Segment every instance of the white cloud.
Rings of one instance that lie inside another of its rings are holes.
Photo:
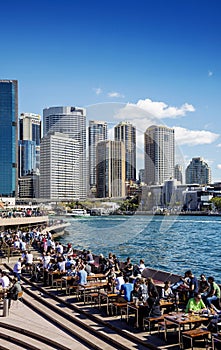
[[[209,77],[213,76],[213,72],[212,71],[208,71],[208,77]]]
[[[100,88],[94,88],[94,90],[96,94],[96,95],[100,95],[102,93],[102,89]]]
[[[221,147],[221,143],[217,145],[217,147]]]
[[[158,118],[175,118],[180,116],[184,116],[187,112],[191,112],[195,111],[195,108],[191,105],[187,103],[183,104],[182,106],[178,108],[179,107],[168,106],[166,103],[162,102],[155,102],[149,99],[145,99],[147,100],[139,100],[136,105],[138,105],[136,106],[145,110],[149,113]]]
[[[136,104],[129,103],[118,113],[117,118],[123,120],[126,116],[127,120],[146,119],[147,117],[152,119],[157,118],[157,119],[170,118],[175,118],[185,116],[187,112],[194,112],[195,110],[194,106],[190,104],[185,103],[180,107],[169,106],[163,102],[152,101],[151,99],[147,99],[143,100],[139,100]]]
[[[124,98],[124,95],[119,93],[120,92],[109,92],[108,95],[108,97],[113,98]]]
[[[221,164],[218,164],[217,167],[217,169],[221,170]]]
[[[217,134],[204,130],[189,130],[185,128],[179,127],[174,127],[175,131],[175,138],[178,144],[181,145],[188,145],[193,146],[205,144],[210,144],[214,142],[219,136],[219,134]]]

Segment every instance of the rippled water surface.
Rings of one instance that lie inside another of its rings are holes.
[[[110,251],[116,254],[123,262],[127,256],[131,257],[133,263],[138,263],[140,258],[144,258],[146,266],[175,273],[183,274],[186,269],[192,269],[195,275],[199,276],[203,271],[207,276],[213,275],[218,282],[221,282],[221,271],[220,267],[221,249],[221,217],[179,216],[142,216],[136,215],[132,216],[115,216],[80,218],[72,218],[68,221],[72,224],[68,228],[68,232],[60,239],[64,244],[71,242],[76,249],[91,249],[93,253],[98,254],[103,253],[106,257]]]

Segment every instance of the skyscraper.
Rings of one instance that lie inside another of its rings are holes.
[[[102,141],[107,139],[107,123],[103,121],[89,121],[88,135],[89,151],[89,183],[90,189],[96,189],[96,167],[97,163],[96,156],[96,148],[98,141]]]
[[[144,135],[145,170],[145,180],[146,184],[151,185],[159,185],[164,183],[164,181],[174,177],[174,160],[175,156],[174,139],[174,129],[163,126],[153,126],[148,127]]]
[[[19,140],[18,145],[19,149],[18,156],[18,175],[19,177],[27,175],[34,172],[38,171],[40,166],[40,150],[41,128],[41,119],[40,115],[32,113],[23,113],[20,115],[19,126]]]
[[[126,181],[130,181],[131,180],[135,181],[136,179],[136,129],[131,123],[127,122],[120,122],[114,129],[114,137],[116,141],[121,141],[124,143],[125,147],[126,172]]]
[[[17,196],[17,140],[18,116],[18,84],[17,80],[0,80],[0,195],[5,196]]]
[[[43,114],[43,133],[44,137],[49,131],[59,132],[67,135],[74,140],[78,141],[79,145],[79,163],[80,175],[79,194],[79,198],[82,199],[86,198],[87,171],[86,158],[86,112],[84,108],[65,106],[67,107],[52,107],[44,109]]]
[[[183,181],[183,168],[180,164],[176,164],[175,166],[175,170],[174,177],[178,182],[179,180],[182,185]]]
[[[67,135],[56,132],[50,132],[41,140],[40,159],[40,197],[43,198],[58,200],[56,199],[65,200],[65,199],[74,200],[79,199],[80,195],[80,171],[79,164],[80,156],[79,158],[80,145],[78,141],[71,138]]]
[[[124,143],[120,141],[115,141],[107,140],[105,141],[100,141],[97,145],[97,197],[101,198],[110,197],[125,197],[125,148]]]
[[[200,157],[195,157],[197,158],[192,158],[192,159],[189,165],[187,166],[186,171],[186,184],[192,184],[196,183],[197,184],[201,184],[205,185],[211,183],[211,170],[207,163]]]

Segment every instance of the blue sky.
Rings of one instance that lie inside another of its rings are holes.
[[[185,165],[194,157],[202,156],[212,168],[212,181],[221,181],[221,124],[219,120],[221,99],[221,23],[220,19],[221,5],[220,0],[151,0],[103,1],[47,0],[41,1],[12,0],[0,3],[0,79],[19,79],[19,112],[30,112],[42,114],[43,108],[61,105],[72,105],[88,107],[88,118],[107,120],[113,124],[124,118],[134,123],[139,131],[138,146],[142,150],[143,133],[154,117],[157,123],[175,127],[176,140]],[[141,153],[139,166],[143,167]]]

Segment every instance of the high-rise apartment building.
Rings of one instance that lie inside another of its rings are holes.
[[[19,126],[19,131],[18,154],[18,175],[19,177],[28,175],[38,172],[40,165],[40,151],[41,129],[41,119],[40,115],[32,113],[23,113],[20,115]]]
[[[145,164],[145,180],[146,184],[151,185],[160,185],[164,183],[164,181],[174,177],[174,161],[175,157],[174,134],[174,129],[163,126],[158,126],[155,125],[148,127],[144,135],[144,142]]]
[[[97,180],[97,197],[101,198],[110,197],[125,197],[125,148],[124,143],[120,141],[115,141],[107,140],[105,141],[100,141],[97,145],[97,174],[96,172]]]
[[[96,153],[96,148],[98,141],[102,141],[107,139],[107,123],[103,121],[89,121],[88,135],[89,153],[89,185],[91,190],[96,190],[96,168],[97,164]]]
[[[64,134],[56,132],[50,132],[41,140],[40,159],[40,197],[42,198],[58,200],[76,200],[80,198],[80,169],[79,165],[80,157],[80,145],[78,141]]]
[[[180,164],[176,164],[175,167],[174,173],[174,177],[178,182],[179,180],[180,184],[183,184],[183,168]]]
[[[194,159],[193,157],[186,169],[186,184],[192,184],[196,183],[197,184],[201,184],[205,185],[211,183],[211,170],[207,163],[200,157],[195,157]]]
[[[0,80],[0,196],[17,196],[17,154],[18,146],[17,148],[18,134],[18,84],[17,80]]]
[[[64,107],[53,107],[47,108],[43,110],[43,135],[45,136],[49,131],[62,133],[68,136],[79,143],[79,165],[80,175],[79,194],[79,198],[82,199],[86,198],[87,180],[87,175],[86,152],[86,112],[84,108],[66,106]]]
[[[131,181],[129,180],[135,181],[136,179],[136,129],[131,123],[127,122],[121,122],[116,126],[114,128],[114,137],[115,141],[121,141],[124,143],[125,147],[126,172],[126,181]]]

